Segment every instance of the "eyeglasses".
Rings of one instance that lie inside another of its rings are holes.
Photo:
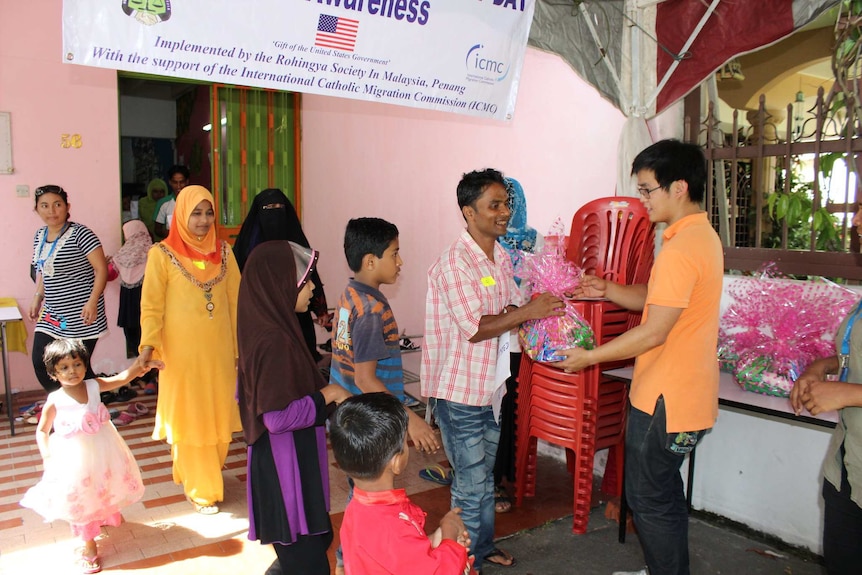
[[[36,188],[34,193],[34,197],[39,197],[44,194],[48,193],[60,195],[62,196],[66,194],[62,187],[54,185],[47,185]]]
[[[638,187],[636,188],[639,193],[643,198],[648,199],[651,197],[651,193],[663,187],[661,184],[655,187],[650,189],[642,187]]]

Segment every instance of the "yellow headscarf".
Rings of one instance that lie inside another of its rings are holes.
[[[199,239],[190,232],[188,225],[190,215],[201,201],[207,200],[214,207],[214,200],[212,194],[204,187],[197,185],[191,185],[184,187],[176,200],[176,204],[168,237],[162,243],[171,250],[186,270],[201,282],[205,282],[219,275],[221,264],[221,255],[220,244],[217,239],[215,222],[205,236]],[[204,262],[203,270],[194,262]]]

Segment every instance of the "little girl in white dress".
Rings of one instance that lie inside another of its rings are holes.
[[[100,392],[117,388],[153,367],[162,368],[162,362],[150,362],[145,368],[136,362],[126,371],[109,378],[84,379],[89,359],[87,349],[81,341],[60,339],[50,343],[44,350],[44,358],[49,375],[61,384],[61,388],[49,394],[43,409],[36,433],[37,442],[43,461],[43,476],[39,483],[27,491],[20,504],[37,512],[48,522],[61,519],[70,523],[74,534],[85,542],[79,561],[83,573],[98,573],[102,569],[95,540],[104,525],[118,526],[123,521],[119,510],[136,502],[143,496],[144,488],[139,469],[131,452],[112,423],[107,409],[100,400]]]

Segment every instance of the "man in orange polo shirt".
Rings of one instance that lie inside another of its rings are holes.
[[[567,357],[554,365],[571,373],[602,362],[636,357],[630,400],[626,440],[626,492],[644,553],[647,569],[613,575],[689,575],[688,512],[679,470],[685,455],[692,452],[706,430],[712,427],[717,416],[719,371],[716,355],[723,270],[722,244],[700,205],[704,197],[707,163],[699,146],[665,139],[643,150],[633,161],[632,173],[637,179],[637,187],[652,222],[668,224],[647,285],[619,285],[594,276],[584,277],[576,297],[604,297],[628,309],[643,311],[641,324],[611,341],[592,350],[572,349],[560,352]]]

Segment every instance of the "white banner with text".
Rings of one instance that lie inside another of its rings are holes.
[[[505,120],[512,119],[535,0],[179,0],[63,0],[63,60],[68,63],[218,83],[310,93],[389,103]]]

